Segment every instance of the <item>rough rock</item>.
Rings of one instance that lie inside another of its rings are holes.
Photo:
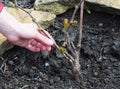
[[[50,26],[54,20],[56,16],[53,14],[46,12],[41,11],[37,11],[33,9],[26,9],[27,11],[31,13],[31,14],[36,20],[43,28],[46,28]],[[23,23],[30,22],[32,22],[32,18],[26,13],[22,10],[21,9],[11,8],[6,8],[7,11],[19,21]]]
[[[50,12],[56,14],[56,15],[59,14],[63,13],[70,8],[74,7],[76,3],[77,2],[80,0],[36,0],[35,3],[34,7],[36,8],[34,9]],[[120,15],[120,0],[86,0],[87,4],[86,2],[86,7],[94,10],[107,12],[108,13]]]
[[[50,23],[51,25],[54,20],[56,16],[53,14],[46,12],[40,11],[36,11],[32,9],[26,9],[31,12],[31,14],[35,19],[36,17],[36,21],[37,20],[39,24],[42,24],[40,25],[44,28],[48,28],[46,27],[50,26]],[[32,20],[29,15],[28,15],[23,11],[19,9],[13,8],[7,8],[6,6],[6,10],[19,21],[23,23],[32,22]],[[0,34],[0,56],[2,54],[7,50],[13,47],[13,45],[10,45],[10,44],[2,34]]]
[[[36,0],[34,6],[35,9],[38,10],[44,11],[48,12],[53,13],[56,15],[64,13],[66,11],[70,8],[74,7],[76,3],[76,1],[79,1],[77,0]]]
[[[103,11],[111,14],[115,14],[120,15],[120,0],[85,0],[89,3],[85,4],[90,8],[97,11]]]
[[[4,37],[1,33],[0,36],[0,55],[1,55],[6,51],[9,49],[10,49],[14,46],[8,42],[6,38],[7,37]]]

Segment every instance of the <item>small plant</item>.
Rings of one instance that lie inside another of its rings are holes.
[[[73,73],[76,80],[76,81],[80,83],[81,81],[81,74],[80,70],[82,68],[80,68],[81,66],[79,62],[80,62],[80,50],[81,46],[82,34],[82,29],[83,17],[84,1],[85,0],[80,0],[79,4],[75,6],[75,9],[70,20],[69,20],[65,18],[63,22],[64,28],[64,41],[62,45],[63,46],[58,46],[56,42],[54,41],[55,46],[63,56],[67,59],[68,59],[71,64],[73,69]],[[75,36],[78,36],[75,38],[78,38],[78,42],[79,43],[75,44],[74,40],[69,40],[70,36],[69,34],[70,30],[70,27],[74,24],[78,24],[78,21],[74,20],[76,13],[79,9],[80,7],[80,26],[78,30],[79,30],[78,33],[79,34]],[[39,30],[40,30],[49,38],[53,38],[48,34],[47,34],[45,30],[40,26],[41,25],[37,23],[35,19],[30,13],[19,6],[18,5],[16,0],[15,1],[15,3],[16,7],[21,9],[27,13],[32,18],[33,22],[37,24],[39,28]]]
[[[82,34],[82,29],[83,15],[84,4],[84,0],[81,0],[77,6],[75,6],[75,9],[73,13],[70,22],[69,20],[65,18],[63,23],[64,27],[64,42],[61,47],[58,48],[60,52],[64,55],[65,58],[69,60],[72,65],[73,69],[73,71],[75,78],[77,82],[81,82],[80,79],[80,75],[81,77],[80,72],[80,68],[81,66],[79,62],[80,62],[80,50],[81,46]],[[79,30],[78,37],[75,38],[78,38],[78,42],[79,43],[75,44],[74,40],[69,40],[70,36],[69,34],[70,28],[72,25],[77,24],[79,23],[75,20],[74,20],[76,12],[77,12],[80,6],[80,26],[78,30]]]

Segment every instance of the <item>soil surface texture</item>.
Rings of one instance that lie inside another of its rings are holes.
[[[93,10],[91,14],[88,14],[85,10],[84,14],[83,29],[83,34],[80,60],[81,66],[82,84],[83,82],[86,88],[87,89],[120,89],[120,17],[115,15],[106,14],[101,12],[94,12]],[[72,73],[72,70],[71,65],[65,58],[60,55],[59,54],[54,47],[53,47],[51,52],[45,52],[35,53],[31,52],[26,49],[19,47],[15,46],[14,48],[6,52],[1,56],[0,57],[0,89],[83,89],[81,85],[76,82]],[[50,32],[57,42],[60,45],[63,40],[63,36],[62,31],[63,27],[62,23],[64,18],[70,18],[73,12],[73,9],[72,9],[61,15],[57,16],[57,17],[54,23],[51,27],[47,29]],[[79,24],[78,26],[71,27],[75,29],[75,31],[79,29]],[[79,14],[78,12],[75,19],[79,21]]]

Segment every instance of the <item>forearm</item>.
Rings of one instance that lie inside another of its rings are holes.
[[[13,29],[19,27],[20,23],[12,16],[3,8],[0,14],[0,33],[4,34],[6,37],[9,32],[9,35],[12,31],[13,33],[15,29]]]

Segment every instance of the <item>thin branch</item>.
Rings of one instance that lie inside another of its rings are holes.
[[[75,46],[73,42],[70,42],[71,46],[73,49],[73,51],[74,49],[76,53],[76,51]]]
[[[84,0],[82,0],[77,4],[79,5],[76,5],[73,13],[71,18],[70,23],[72,23],[78,10],[80,6],[83,1]]]
[[[67,43],[67,39],[69,36],[68,32],[64,29],[64,41],[62,45],[64,47],[66,47]]]
[[[72,62],[74,62],[74,58],[66,51],[63,53],[70,59],[68,60],[72,60]]]
[[[79,0],[81,1],[77,4],[79,5],[76,5],[73,13],[71,18],[69,27],[68,28],[68,32],[70,28],[70,26],[71,26],[73,21],[74,21],[75,16],[81,4],[84,0]]]
[[[73,65],[73,60],[70,58],[64,53],[63,55],[68,61],[69,59],[69,61],[72,65],[73,67],[74,63]]]
[[[7,69],[6,66],[7,59],[4,60],[3,57],[0,57],[3,61],[2,65],[0,67],[0,71],[1,69],[2,73],[5,73],[6,69]]]
[[[76,55],[75,50],[72,46],[71,43],[67,43],[67,47],[68,49],[74,57],[74,59]]]
[[[77,46],[77,49],[81,47],[82,34],[83,22],[83,16],[84,4],[84,0],[83,0],[81,4],[80,13],[80,27],[79,34],[79,38]]]

